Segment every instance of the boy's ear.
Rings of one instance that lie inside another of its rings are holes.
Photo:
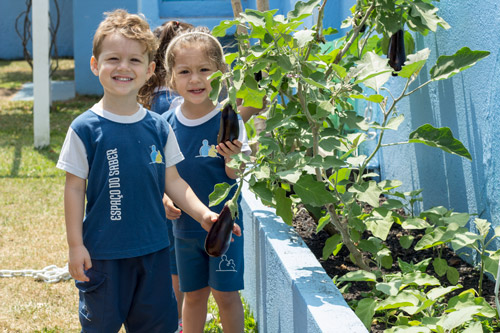
[[[94,55],[93,57],[92,55],[90,62],[91,71],[92,71],[95,76],[98,76],[99,74],[97,60]]]
[[[156,63],[153,61],[149,63],[147,73],[147,79],[148,81],[150,77],[154,74],[156,66]]]

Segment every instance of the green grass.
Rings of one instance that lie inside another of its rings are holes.
[[[32,69],[26,61],[12,60],[0,60],[0,88],[11,89],[20,89],[23,84],[27,82],[32,82]],[[74,63],[72,59],[60,59],[58,67],[51,80],[74,80]]]
[[[63,102],[54,102],[50,114],[50,145],[42,149],[35,149],[33,145],[33,102],[0,100],[0,270],[7,269],[11,270],[40,269],[50,265],[64,266],[67,262],[67,247],[65,235],[63,203],[64,172],[55,167],[67,130],[72,120],[98,100],[99,96],[78,96],[74,99]],[[28,276],[14,278],[0,278],[0,332],[80,332],[77,312],[78,296],[72,280],[51,284],[36,281]],[[25,79],[31,80],[29,66],[23,61],[0,61],[0,87],[20,87]],[[205,332],[222,332],[214,297],[210,297],[208,310],[216,317],[206,325]],[[257,332],[256,323],[245,305],[245,332]]]

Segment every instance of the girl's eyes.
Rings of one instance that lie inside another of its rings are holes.
[[[201,71],[204,72],[211,71],[211,69],[207,68],[202,68]]]
[[[131,61],[134,62],[139,62],[140,64],[141,60],[137,58],[132,58]]]

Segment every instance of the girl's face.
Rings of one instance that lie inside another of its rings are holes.
[[[208,58],[204,50],[198,46],[189,46],[187,47],[181,46],[174,51],[175,59],[175,63],[173,67],[173,81],[175,90],[184,98],[184,103],[198,105],[208,103],[214,105],[208,96],[212,89],[208,77],[212,74],[217,71],[216,65]]]

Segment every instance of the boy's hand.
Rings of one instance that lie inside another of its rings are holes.
[[[163,203],[165,208],[166,214],[167,219],[171,220],[175,220],[179,218],[181,215],[181,210],[176,207],[171,199],[164,195],[163,199]]]
[[[68,266],[70,275],[76,280],[87,282],[89,281],[89,278],[85,275],[84,270],[89,270],[92,266],[91,259],[88,251],[84,245],[79,245],[81,246],[70,247],[69,252],[69,261]]]
[[[223,143],[217,144],[216,148],[219,154],[223,156],[225,159],[230,158],[231,155],[235,155],[240,153],[241,152],[242,144],[243,143],[238,140],[234,140],[231,142],[232,141],[227,141]]]

